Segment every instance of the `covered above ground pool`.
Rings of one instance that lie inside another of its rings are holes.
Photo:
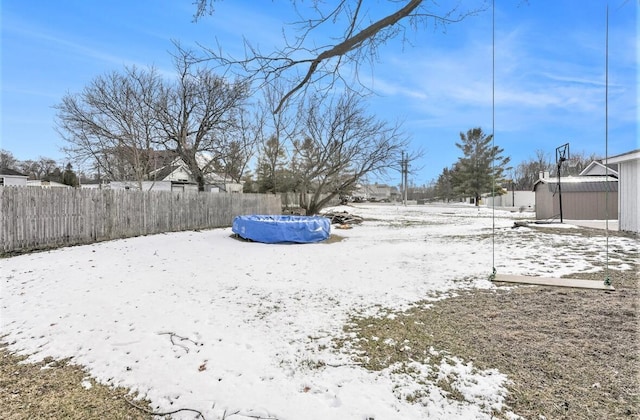
[[[328,238],[330,234],[330,220],[324,217],[316,216],[265,215],[248,215],[244,216],[238,216],[233,219],[232,231],[236,234],[245,239],[251,240],[264,243],[308,243],[319,242]]]

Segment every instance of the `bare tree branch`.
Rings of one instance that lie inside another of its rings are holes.
[[[399,160],[401,154],[408,146],[408,140],[401,131],[399,126],[391,126],[367,113],[361,102],[361,98],[354,94],[346,94],[331,101],[317,96],[311,97],[300,106],[299,117],[303,125],[303,138],[293,141],[295,164],[293,168],[296,179],[300,180],[301,206],[307,210],[307,214],[315,214],[336,196],[350,192],[358,181],[370,174],[382,175]],[[307,192],[312,194],[310,200],[306,201]]]
[[[149,70],[127,69],[123,72],[115,72],[96,78],[80,94],[67,94],[57,108],[58,131],[68,143],[67,152],[78,160],[89,160],[95,162],[100,171],[111,180],[137,181],[141,189],[143,181],[148,180],[156,168],[157,149],[168,151],[172,159],[181,158],[197,182],[200,191],[204,190],[206,175],[213,171],[215,164],[232,153],[237,157],[250,150],[237,150],[250,146],[249,141],[238,147],[229,134],[237,132],[239,116],[248,94],[247,84],[240,81],[230,81],[215,74],[212,69],[205,67],[194,53],[178,46],[174,56],[177,78],[162,80],[153,68]],[[171,163],[165,160],[161,166]]]
[[[296,28],[297,36],[290,44],[285,37],[286,46],[271,53],[263,54],[245,39],[245,58],[240,59],[225,57],[219,47],[217,51],[205,47],[210,57],[226,67],[239,66],[247,76],[254,79],[261,78],[266,84],[287,74],[295,80],[291,88],[282,95],[274,109],[275,113],[281,112],[286,102],[295,95],[313,84],[316,84],[329,77],[328,88],[343,78],[340,70],[349,63],[355,64],[355,73],[357,79],[357,68],[362,62],[376,57],[379,45],[405,32],[405,21],[416,29],[421,22],[433,21],[435,25],[445,25],[459,21],[480,11],[472,10],[461,12],[455,7],[448,11],[440,14],[429,11],[428,7],[437,4],[422,0],[389,1],[393,4],[405,3],[395,11],[377,19],[365,26],[362,10],[365,0],[342,0],[325,12],[321,8],[325,3],[313,2],[312,8],[317,15],[310,18],[299,13],[300,20],[289,25]],[[311,36],[320,30],[320,26],[347,22],[343,35],[337,40],[329,39],[324,43]],[[197,0],[196,19],[212,12],[213,0]],[[306,65],[306,70],[293,76],[288,72]],[[298,10],[296,1],[292,0],[293,6]],[[350,83],[344,83],[348,89]]]

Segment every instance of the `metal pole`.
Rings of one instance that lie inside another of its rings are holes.
[[[563,211],[562,207],[561,184],[561,171],[562,163],[570,158],[569,149],[569,143],[565,143],[565,144],[557,148],[556,149],[557,176],[558,182],[557,180],[558,188],[559,201],[560,219],[561,223],[563,223]]]
[[[563,223],[563,212],[562,205],[561,184],[561,177],[560,173],[562,161],[560,161],[557,166],[557,174],[558,182],[557,180],[558,186],[559,201],[560,219],[561,223]]]
[[[404,151],[402,151],[401,164],[401,192],[402,204],[404,205],[406,204],[405,199],[405,192],[406,190],[404,174],[404,159],[405,161],[404,155]]]
[[[407,156],[404,161],[404,174],[405,194],[405,206],[407,205],[408,195],[408,156]]]

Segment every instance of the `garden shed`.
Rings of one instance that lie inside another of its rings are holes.
[[[563,219],[580,220],[595,220],[616,219],[618,212],[618,179],[612,175],[607,176],[577,176],[561,177],[560,189],[562,198]],[[559,218],[560,214],[560,195],[558,191],[558,179],[554,177],[542,177],[534,183],[536,220],[545,220]]]

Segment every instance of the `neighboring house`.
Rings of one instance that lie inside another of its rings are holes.
[[[370,185],[358,184],[352,195],[355,198],[359,198],[371,201],[391,201],[393,195],[394,198],[398,196],[398,192],[397,188],[388,186],[383,184],[376,184]]]
[[[109,188],[109,184],[107,182],[103,181],[95,180],[90,180],[92,181],[81,182],[80,184],[80,188],[89,189],[104,189]]]
[[[639,217],[640,209],[640,149],[638,149],[627,153],[607,158],[609,164],[617,164],[619,173],[618,180],[618,212],[619,230],[640,233],[640,225]]]
[[[147,177],[149,180],[162,181],[190,182],[191,178],[191,173],[183,162],[177,159],[166,166],[160,168],[149,173]]]
[[[244,181],[238,183],[227,177],[222,175],[210,173],[205,178],[207,182],[211,189],[211,192],[218,192],[220,191],[230,193],[242,193],[243,189]],[[218,189],[218,191],[214,191],[214,189]]]
[[[390,189],[390,197],[392,202],[400,200],[400,193],[399,189],[395,186],[391,186]]]
[[[481,197],[486,207],[501,207],[516,208],[523,211],[525,210],[532,211],[535,207],[535,192],[518,190],[517,191],[509,190],[504,194],[493,197],[489,194],[485,194]]]
[[[53,181],[39,180],[28,180],[27,182],[27,186],[46,188],[73,188],[69,185],[68,185]]]
[[[140,182],[131,180],[129,181],[112,181],[101,186],[95,184],[81,185],[84,188],[135,189],[162,191],[198,191],[198,185],[191,173],[187,165],[179,158],[175,158],[167,164],[149,173],[144,181]],[[226,177],[215,174],[209,174],[205,176],[205,191],[215,193],[221,192],[238,193],[243,193],[243,183],[238,183]]]
[[[180,158],[176,158],[168,165],[151,172],[147,178],[157,181],[170,181],[172,184],[172,190],[178,189],[191,190],[194,184],[197,191],[197,184],[188,167]],[[216,192],[243,193],[243,183],[235,182],[227,177],[214,173],[210,173],[205,176],[205,191],[212,192]]]
[[[198,185],[192,178],[191,173],[186,165],[180,158],[176,158],[165,166],[151,172],[147,176],[148,180],[143,182],[143,189],[146,190],[185,191],[198,191]]]
[[[158,191],[198,191],[198,187],[196,183],[184,182],[165,180],[158,180],[154,181],[144,181],[140,182],[132,181],[111,181],[102,188],[133,190],[151,191],[149,190]]]
[[[27,180],[28,176],[17,171],[10,169],[0,169],[0,186],[27,186]]]
[[[607,167],[602,163],[597,161],[593,161],[581,172],[580,172],[579,176],[612,176],[618,179],[618,165],[609,163]]]
[[[617,215],[618,207],[618,182],[617,175],[588,175],[561,177],[560,182],[560,189],[562,201],[562,213],[563,219],[578,220],[603,220],[607,218],[612,219]],[[558,178],[549,176],[545,172],[534,184],[536,219],[541,220],[560,218],[560,195],[558,189]],[[597,165],[589,166],[581,173],[589,173],[598,172],[602,169]]]

